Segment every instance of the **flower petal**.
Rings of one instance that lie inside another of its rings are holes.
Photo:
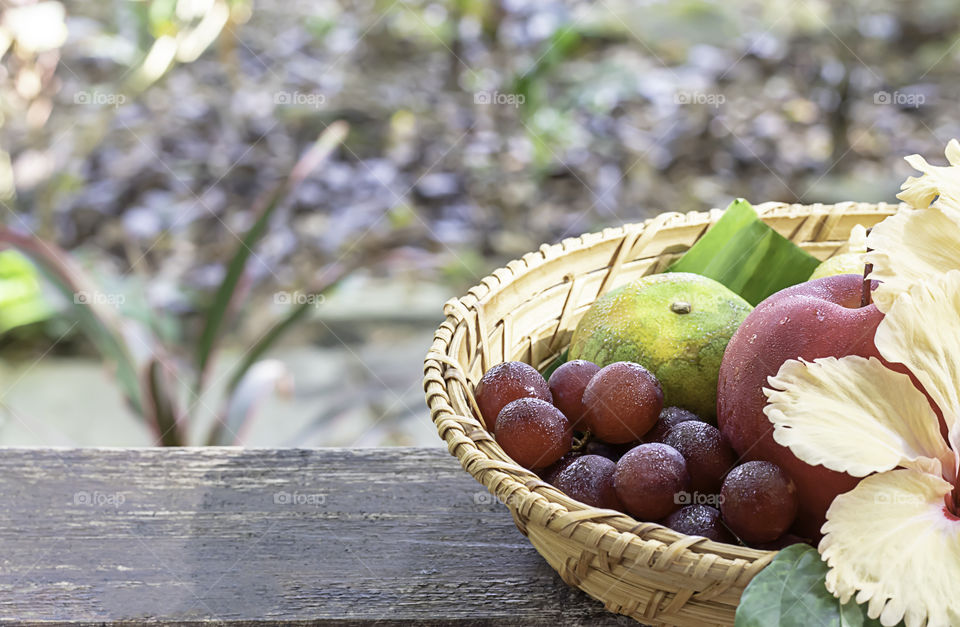
[[[949,141],[944,153],[950,164],[955,166],[960,165],[960,141],[954,138]]]
[[[863,253],[867,252],[867,229],[861,224],[857,224],[852,227],[850,235],[846,244],[842,246],[838,253]]]
[[[936,199],[934,207],[942,211],[953,220],[960,222],[960,166],[960,145],[955,138],[948,143],[945,153],[951,166],[934,166],[929,164],[919,155],[912,155],[905,158],[912,167],[924,173],[919,177],[909,177],[902,185],[898,198],[919,209],[929,208]]]
[[[769,400],[764,412],[774,425],[774,439],[810,465],[822,464],[830,469],[860,476],[904,466],[939,474],[942,462],[953,463],[953,455],[940,434],[938,421],[925,396],[914,386],[909,377],[886,368],[879,359],[847,356],[840,359],[830,357],[808,362],[791,360],[784,363],[776,376],[769,379],[770,389],[763,389]]]
[[[960,521],[947,517],[943,497],[951,491],[951,485],[939,477],[907,469],[902,469],[867,477],[850,492],[838,496],[828,510],[819,552],[830,567],[826,579],[827,589],[846,603],[855,593],[857,603],[868,602],[868,616],[879,619],[883,626],[892,626],[905,619],[907,627],[960,625],[960,596],[956,592],[960,574]]]
[[[960,417],[960,269],[944,274],[932,276],[917,284],[897,299],[879,325],[875,337],[876,347],[883,357],[891,362],[904,364],[917,379],[943,414],[947,427],[952,427]]]
[[[957,253],[960,240],[960,222],[955,222],[938,210],[905,210],[887,218],[873,228],[867,239],[867,245],[872,249],[863,259],[874,266],[870,278],[881,281],[881,285],[873,292],[873,299],[882,311],[888,311],[897,295],[906,291],[917,282],[954,269],[960,269],[960,257]]]

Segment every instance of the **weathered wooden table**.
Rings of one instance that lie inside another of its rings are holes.
[[[0,455],[0,621],[86,623],[157,622],[251,624],[266,621],[347,625],[374,623],[536,625],[637,625],[604,611],[601,604],[564,584],[516,529],[508,512],[443,449],[349,449],[277,450],[207,449],[3,449]]]

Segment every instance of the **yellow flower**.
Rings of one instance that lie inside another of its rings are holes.
[[[770,401],[764,411],[774,426],[774,439],[807,463],[865,478],[851,491],[837,497],[828,511],[819,550],[829,569],[826,587],[844,603],[855,595],[857,603],[868,603],[868,615],[889,627],[904,619],[908,627],[960,626],[960,525],[957,482],[960,446],[960,270],[954,270],[912,287],[896,299],[878,328],[875,340],[878,351],[889,362],[904,365],[922,385],[943,416],[950,435],[944,440],[937,417],[925,396],[906,375],[887,368],[879,359],[855,356],[786,362],[764,391]]]
[[[922,177],[909,177],[902,186],[898,198],[912,206],[888,218],[873,228],[867,240],[868,247],[873,250],[865,255],[865,262],[875,265],[870,277],[882,282],[872,296],[881,311],[887,311],[897,296],[918,282],[937,274],[960,268],[960,158],[960,142],[953,138],[944,151],[951,166],[942,167],[929,165],[920,155],[911,155],[905,159],[914,167],[924,173]]]

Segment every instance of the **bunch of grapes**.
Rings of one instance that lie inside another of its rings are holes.
[[[534,368],[522,362],[502,362],[486,372],[474,391],[483,424],[492,431],[503,450],[517,463],[538,473],[542,478],[572,498],[590,506],[621,511],[641,520],[658,522],[681,533],[702,536],[721,542],[741,542],[761,548],[770,548],[799,539],[789,532],[798,511],[797,492],[792,480],[778,466],[770,462],[750,461],[742,464],[720,430],[681,407],[663,407],[663,390],[657,378],[638,363],[618,362],[602,367],[584,360],[574,360],[559,366],[547,380]]]

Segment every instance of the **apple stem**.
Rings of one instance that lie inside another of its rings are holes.
[[[872,302],[871,284],[873,282],[868,278],[873,269],[873,263],[867,263],[864,268],[861,297],[861,307],[868,307]],[[869,236],[872,230],[872,227],[866,230],[866,235]],[[871,252],[872,249],[868,247],[865,252]]]
[[[865,264],[864,277],[862,284],[861,303],[861,307],[866,307],[872,304],[871,283],[873,282],[868,278],[867,278],[873,269],[873,264]]]

